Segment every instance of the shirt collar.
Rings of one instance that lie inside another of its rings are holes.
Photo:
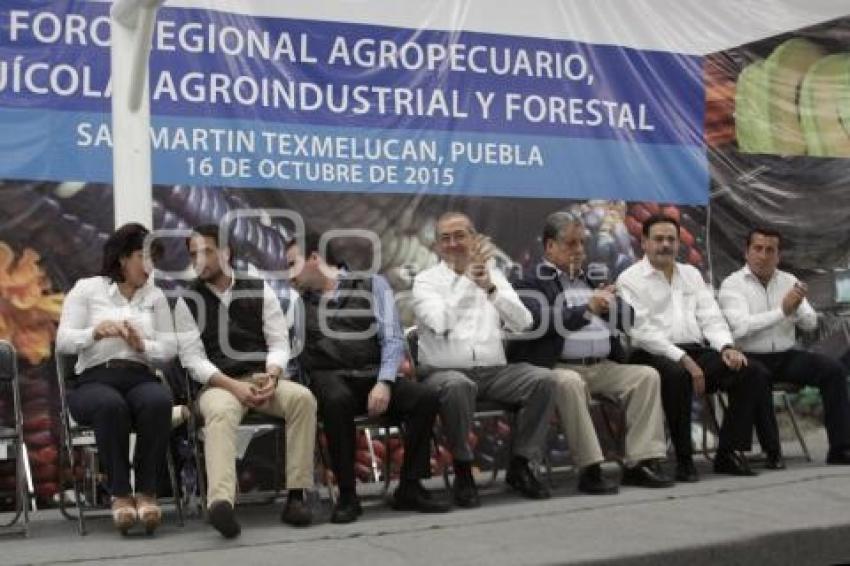
[[[745,264],[742,270],[745,277],[750,278],[761,285],[762,283],[759,277],[753,273],[748,264]],[[768,285],[776,279],[778,275],[778,269],[776,269],[767,283]]]
[[[641,270],[641,274],[645,277],[649,277],[657,273],[663,277],[665,275],[661,271],[655,268],[651,263],[646,255],[644,256],[638,265],[639,265]],[[674,264],[673,274],[675,275],[678,274],[679,268],[679,263],[676,261]]]
[[[109,280],[108,287],[108,293],[110,297],[114,297],[120,294],[120,291],[117,283],[113,280]]]
[[[566,272],[557,267],[553,262],[544,257],[542,260],[542,265],[554,270],[554,271],[558,278],[564,278],[570,282],[579,281],[584,281],[585,277],[585,272],[581,269],[577,275],[571,279]]]
[[[222,291],[220,291],[213,285],[211,283],[205,282],[204,283],[211,292],[215,295],[221,297],[226,295],[232,291],[234,287],[235,283],[235,278],[231,276],[230,282],[227,288]]]
[[[120,291],[118,283],[115,281],[107,278],[108,283],[107,290],[108,295],[112,298],[119,296],[123,296]],[[137,289],[134,294],[128,302],[134,298],[140,296],[153,286],[153,278],[149,276],[144,285]]]

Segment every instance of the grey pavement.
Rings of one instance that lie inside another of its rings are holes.
[[[575,492],[575,474],[566,472],[555,475],[554,498],[541,502],[526,501],[507,491],[501,481],[482,492],[483,507],[473,510],[457,510],[445,515],[421,515],[391,511],[377,496],[371,498],[360,521],[350,525],[337,526],[326,522],[326,508],[318,524],[303,530],[279,524],[280,504],[243,506],[238,510],[244,533],[235,541],[226,541],[199,519],[190,519],[185,527],[178,527],[171,516],[153,538],[135,534],[124,538],[113,531],[108,519],[90,520],[90,535],[78,537],[74,524],[61,518],[54,510],[36,513],[29,538],[0,537],[0,564],[137,564],[226,565],[303,564],[370,566],[468,564],[495,565],[589,563],[620,564],[827,564],[850,563],[850,467],[824,466],[825,441],[822,428],[808,434],[815,462],[805,463],[796,444],[786,443],[789,470],[777,472],[762,471],[755,479],[710,475],[708,463],[699,458],[703,481],[662,490],[624,488],[615,496],[586,496]]]

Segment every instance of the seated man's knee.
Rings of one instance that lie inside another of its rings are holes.
[[[315,397],[311,391],[306,387],[300,385],[296,387],[291,387],[284,391],[278,389],[277,394],[288,399],[297,407],[302,407],[315,412],[317,407],[317,402]]]
[[[587,390],[585,381],[577,372],[567,369],[557,368],[551,371],[551,376],[550,380],[554,389],[561,392],[567,392],[578,393],[585,395]]]
[[[351,392],[343,388],[335,388],[335,389],[319,392],[320,400],[322,411],[325,415],[342,412],[346,413],[353,412],[355,404],[355,400]]]
[[[468,397],[475,398],[478,389],[477,384],[466,376],[459,372],[451,372],[444,375],[441,381],[440,390],[442,400],[443,399],[459,397],[464,398]]]
[[[207,426],[225,425],[234,428],[241,422],[242,413],[236,405],[239,402],[234,399],[232,401],[224,395],[220,394],[216,395],[218,391],[210,391],[201,397],[200,406],[202,415]],[[215,395],[212,399],[209,395]]]

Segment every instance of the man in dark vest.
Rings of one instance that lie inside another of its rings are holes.
[[[392,290],[384,277],[378,275],[362,276],[349,273],[333,254],[332,248],[320,249],[318,235],[306,234],[303,251],[298,240],[294,239],[287,244],[286,257],[292,280],[302,294],[305,317],[305,341],[300,359],[309,376],[311,387],[317,398],[330,453],[331,464],[339,486],[340,496],[330,519],[335,523],[354,522],[362,512],[356,493],[354,467],[356,442],[355,417],[367,413],[371,416],[385,415],[404,424],[404,458],[400,474],[400,483],[393,496],[393,508],[426,512],[444,512],[449,510],[448,505],[431,497],[419,481],[430,472],[430,439],[439,404],[438,392],[426,386],[397,376],[405,355],[404,339]]]
[[[308,389],[287,379],[283,372],[289,359],[288,327],[277,296],[264,281],[241,274],[234,278],[232,248],[220,246],[218,225],[196,227],[186,242],[197,278],[174,307],[181,363],[203,387],[199,399],[200,410],[204,419],[206,468],[208,479],[208,510],[211,524],[226,538],[236,537],[241,530],[234,513],[236,486],[235,464],[237,427],[249,409],[285,419],[286,439],[286,483],[288,498],[281,516],[282,521],[299,527],[312,522],[311,510],[305,502],[304,491],[313,486],[313,463],[316,423],[316,401]]]

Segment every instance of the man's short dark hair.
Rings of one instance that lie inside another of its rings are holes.
[[[746,241],[747,250],[752,243],[753,237],[757,234],[764,236],[777,238],[778,242],[777,248],[781,250],[782,244],[782,237],[780,232],[774,229],[769,228],[765,227],[753,227],[748,233]]]
[[[573,212],[567,211],[557,211],[547,216],[544,223],[542,237],[542,242],[544,250],[548,241],[553,240],[557,240],[560,236],[562,231],[569,225],[583,225],[581,218]]]
[[[101,275],[108,277],[114,282],[119,283],[124,281],[120,260],[145,247],[145,240],[150,231],[139,223],[129,223],[122,226],[109,237],[104,245]],[[162,256],[163,249],[161,242],[155,240],[151,243],[149,252],[153,261]]]
[[[185,241],[187,250],[189,249],[190,243],[193,237],[199,235],[203,237],[211,238],[217,248],[221,248],[220,239],[220,226],[215,224],[204,224],[193,228],[191,235],[187,237]],[[232,267],[235,261],[235,248],[232,242],[232,237],[228,239],[228,248],[230,252],[230,263]]]
[[[321,234],[313,231],[309,231],[304,235],[303,242],[303,246],[301,251],[305,259],[315,252],[324,259],[327,264],[336,267],[344,265],[344,262],[338,257],[333,240],[328,241],[324,249],[320,249]],[[286,243],[286,250],[299,244],[299,240],[293,235]]]
[[[653,214],[644,221],[642,228],[642,233],[644,237],[649,237],[650,230],[655,224],[668,223],[673,224],[676,228],[677,239],[679,237],[680,229],[680,225],[678,221],[670,217],[663,214]]]

